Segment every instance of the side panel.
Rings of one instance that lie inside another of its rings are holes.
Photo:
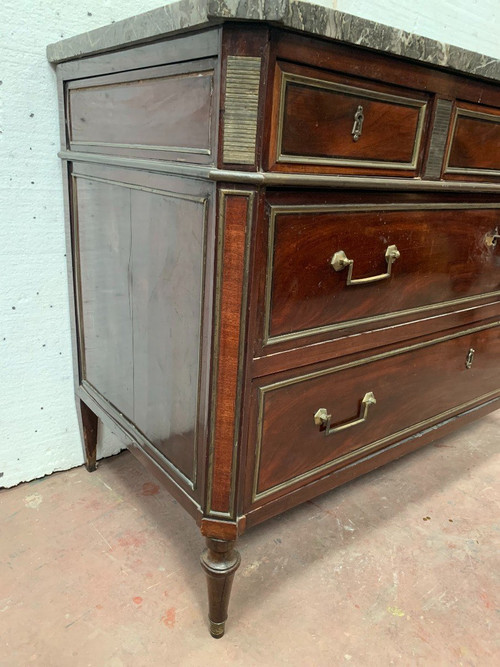
[[[111,404],[111,410],[132,424],[147,445],[158,454],[171,474],[193,491],[197,488],[197,454],[205,437],[203,425],[206,420],[205,398],[200,390],[203,381],[201,351],[205,325],[203,315],[205,277],[207,245],[214,243],[209,229],[210,184],[125,170],[87,165],[78,167],[73,175],[75,262],[79,308],[79,333],[82,383]]]

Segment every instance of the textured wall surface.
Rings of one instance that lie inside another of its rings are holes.
[[[160,0],[53,0],[49,3],[38,0],[4,0],[0,33],[0,391],[0,486],[8,486],[81,464],[82,458],[73,398],[72,369],[66,279],[65,250],[60,167],[56,155],[59,141],[55,76],[45,57],[46,44],[162,5]],[[421,0],[417,2],[406,0],[321,0],[322,4],[474,50],[500,56],[496,29],[500,7],[498,0]],[[118,452],[120,445],[110,433],[104,433],[100,443],[100,456]]]

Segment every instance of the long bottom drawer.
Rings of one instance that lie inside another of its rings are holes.
[[[283,494],[373,451],[379,450],[395,442],[500,394],[500,322],[490,324],[369,357],[349,363],[269,383],[258,386],[253,421],[256,431],[250,435],[255,444],[255,459],[251,467],[253,475],[251,505]]]

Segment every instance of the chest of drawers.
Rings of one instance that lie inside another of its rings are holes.
[[[215,638],[223,635],[231,585],[240,558],[233,544],[247,528],[417,448],[500,406],[500,65],[496,61],[302,3],[258,3],[251,9],[204,1],[184,2],[49,46],[49,60],[57,63],[77,402],[87,468],[95,470],[98,420],[122,435],[124,443],[164,484],[196,521],[208,543],[201,560],[208,579],[210,632]]]

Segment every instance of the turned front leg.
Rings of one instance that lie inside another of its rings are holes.
[[[234,541],[206,538],[207,549],[202,553],[201,560],[202,566],[207,576],[209,607],[209,615],[210,633],[215,639],[223,636],[225,629],[225,622],[227,618],[228,606],[234,575],[240,564],[240,553],[234,548]]]

